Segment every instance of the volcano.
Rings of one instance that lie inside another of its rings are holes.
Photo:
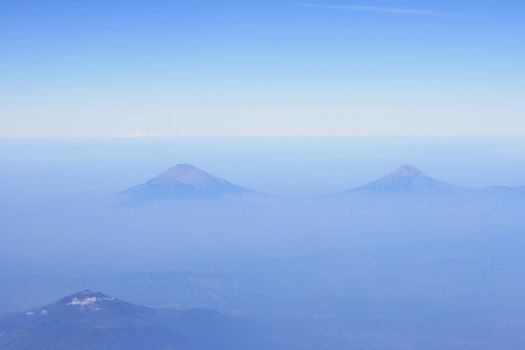
[[[412,165],[403,165],[391,173],[377,180],[365,185],[345,192],[349,193],[382,194],[397,194],[401,195],[406,194],[454,194],[467,192],[468,190],[433,178],[427,175]]]
[[[229,196],[235,196],[254,195],[256,192],[241,186],[236,185],[218,177],[212,175],[190,164],[178,164],[169,169],[156,177],[144,183],[128,189],[119,194],[127,198],[143,200],[171,200],[190,199],[194,198],[199,199],[208,199]]]

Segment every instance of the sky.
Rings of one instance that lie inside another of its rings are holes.
[[[520,0],[251,0],[141,0],[105,0],[77,1],[55,0],[0,0],[0,138],[177,136],[388,135],[525,135],[525,3]]]

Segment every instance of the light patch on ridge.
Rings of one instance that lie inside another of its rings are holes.
[[[74,298],[71,302],[70,302],[66,305],[74,306],[72,305],[85,306],[92,305],[96,303],[97,301],[97,297],[87,297],[83,299]]]

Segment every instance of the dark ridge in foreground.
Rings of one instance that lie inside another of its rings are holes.
[[[184,310],[158,310],[125,302],[101,293],[86,290],[66,297],[52,304],[0,319],[0,349],[5,350],[47,349],[60,350],[85,349],[93,350],[106,349],[116,350],[193,349],[241,349],[256,348],[254,331],[257,327],[252,327],[246,322],[224,316],[214,311],[198,309]]]

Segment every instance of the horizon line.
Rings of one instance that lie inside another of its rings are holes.
[[[66,136],[62,135],[46,136],[0,136],[0,140],[35,140],[58,139],[70,140],[103,139],[111,140],[156,139],[232,139],[236,138],[240,139],[255,138],[318,138],[365,137],[394,137],[399,138],[408,137],[456,137],[475,138],[479,137],[494,138],[508,138],[525,137],[525,133],[521,134],[461,134],[457,133],[429,134],[386,134],[372,133],[368,134],[356,133],[350,133],[348,134],[271,134],[233,135],[168,135],[146,136],[98,136],[94,135],[90,136]]]

